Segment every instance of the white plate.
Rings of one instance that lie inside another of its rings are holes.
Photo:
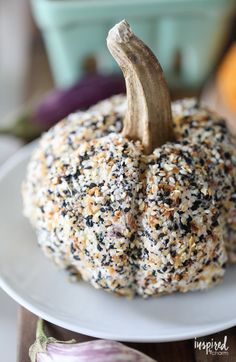
[[[207,291],[182,294],[178,294],[145,300],[138,298],[131,300],[115,296],[101,290],[97,290],[83,282],[73,284],[69,282],[67,274],[59,270],[45,258],[37,245],[35,235],[28,222],[22,215],[22,207],[20,191],[22,181],[24,177],[27,163],[34,145],[30,145],[18,152],[3,168],[0,175],[0,285],[9,295],[26,308],[45,319],[67,329],[97,337],[125,341],[149,342],[181,340],[205,335],[231,327],[236,324],[236,266],[228,268],[224,282],[219,286]]]

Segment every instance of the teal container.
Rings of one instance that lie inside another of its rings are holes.
[[[85,60],[92,56],[96,59],[97,67],[100,72],[107,73],[119,69],[106,48],[106,39],[108,31],[114,24],[125,18],[139,37],[148,44],[157,56],[164,69],[170,88],[197,88],[202,85],[217,61],[227,38],[228,32],[232,24],[232,19],[236,6],[236,0],[124,0],[32,0],[33,13],[36,21],[43,34],[56,86],[67,86],[73,83],[81,77]]]

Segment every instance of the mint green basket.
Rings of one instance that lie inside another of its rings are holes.
[[[151,47],[157,56],[164,69],[169,85],[174,88],[189,87],[199,87],[210,73],[218,58],[227,37],[231,24],[231,18],[234,12],[236,4],[234,0],[116,0],[32,0],[32,6],[35,19],[43,34],[55,82],[59,86],[64,86],[72,84],[82,75],[84,60],[92,55],[96,60],[99,71],[103,72],[110,72],[119,69],[106,48],[106,38],[108,30],[116,23],[126,18],[138,36]]]

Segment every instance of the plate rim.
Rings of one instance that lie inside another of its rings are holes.
[[[107,333],[100,331],[95,332],[91,329],[83,327],[77,327],[73,324],[69,322],[63,321],[57,318],[50,315],[34,305],[21,296],[10,287],[4,280],[0,274],[0,287],[12,298],[19,304],[37,316],[45,320],[58,326],[69,330],[78,333],[97,338],[111,340],[117,340],[123,342],[150,343],[154,343],[171,342],[187,340],[206,336],[234,327],[236,323],[236,318],[231,321],[223,323],[219,323],[214,326],[201,329],[198,325],[198,332],[192,332],[187,334],[183,333],[175,334],[162,337],[153,336],[139,337],[125,337],[121,338],[120,335],[117,335],[113,332]]]
[[[23,297],[20,293],[15,291],[4,278],[0,273],[0,287],[13,299],[19,304],[37,316],[42,318],[49,322],[70,330],[79,333],[98,338],[113,340],[118,340],[124,342],[152,343],[157,342],[171,342],[192,339],[206,336],[210,334],[219,332],[232,327],[236,325],[236,318],[232,318],[232,320],[221,323],[217,323],[209,327],[203,327],[197,326],[197,332],[180,333],[176,334],[176,333],[161,337],[160,334],[157,336],[135,336],[134,338],[130,337],[122,337],[114,332],[92,331],[94,330],[84,327],[79,327],[74,324],[57,318],[31,303],[27,297]],[[39,140],[36,140],[24,146],[8,159],[0,168],[0,183],[15,166],[22,161],[30,156],[30,153],[35,147]]]

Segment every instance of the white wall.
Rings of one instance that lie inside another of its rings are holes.
[[[30,31],[31,23],[29,13],[29,4],[28,0],[0,0],[0,117],[6,114],[11,110],[17,107],[21,103],[24,98],[24,87],[26,79],[26,73],[29,61],[29,53],[31,32]]]

